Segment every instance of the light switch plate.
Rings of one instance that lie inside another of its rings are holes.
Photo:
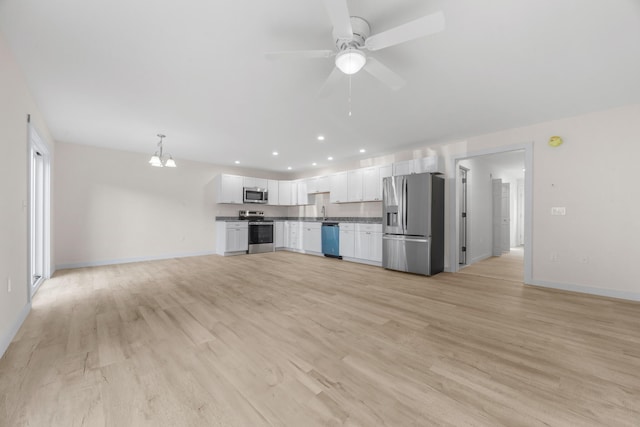
[[[564,207],[552,207],[551,210],[551,215],[558,215],[562,216],[566,215],[566,208]]]

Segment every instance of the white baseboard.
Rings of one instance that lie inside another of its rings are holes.
[[[530,285],[569,291],[614,298],[636,301],[640,301],[640,293],[597,288],[582,285],[559,283],[537,280],[532,280],[532,282],[526,285]]]
[[[485,254],[472,258],[468,264],[466,265],[471,265],[475,263],[486,259],[491,258],[492,254],[488,253],[490,254]]]
[[[215,255],[217,251],[204,251],[202,252],[184,253],[174,254],[170,254],[148,257],[141,257],[117,259],[110,260],[92,261],[85,262],[64,264],[56,265],[56,270],[100,266],[118,264],[159,260],[177,258],[191,257],[196,256]]]
[[[0,339],[0,358],[2,357],[20,328],[29,313],[31,309],[31,303],[27,303],[23,308],[19,314],[18,317],[12,326]]]
[[[374,261],[356,258],[347,257],[343,257],[343,260],[346,261],[375,266],[380,267],[382,267],[382,263]]]

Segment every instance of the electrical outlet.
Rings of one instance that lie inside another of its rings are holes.
[[[566,208],[564,207],[552,207],[551,210],[551,215],[558,216],[562,216],[566,215]]]
[[[7,278],[7,290],[9,294],[12,290],[12,285],[11,278]]]
[[[587,256],[581,256],[579,259],[580,263],[586,264],[589,263],[589,257]]]
[[[559,261],[559,257],[558,253],[554,252],[553,251],[550,255],[550,261],[553,262],[557,262]]]

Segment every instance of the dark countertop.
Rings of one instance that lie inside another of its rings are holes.
[[[382,217],[328,217],[326,221],[349,223],[382,224]],[[265,217],[264,220],[283,221],[290,221],[313,222],[323,222],[323,217]],[[233,216],[216,216],[214,220],[219,221],[232,222],[235,221],[245,221]]]

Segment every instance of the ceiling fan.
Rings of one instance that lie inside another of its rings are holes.
[[[347,0],[323,0],[333,27],[333,35],[336,42],[336,50],[313,50],[268,52],[267,56],[273,58],[327,58],[335,56],[335,67],[322,88],[321,93],[338,81],[343,73],[349,75],[354,74],[363,69],[386,85],[395,90],[400,89],[405,83],[404,79],[374,57],[366,55],[364,51],[375,51],[439,32],[444,30],[445,24],[444,16],[441,11],[425,16],[377,34],[371,35],[370,25],[365,19],[355,16],[350,16],[347,5]]]

